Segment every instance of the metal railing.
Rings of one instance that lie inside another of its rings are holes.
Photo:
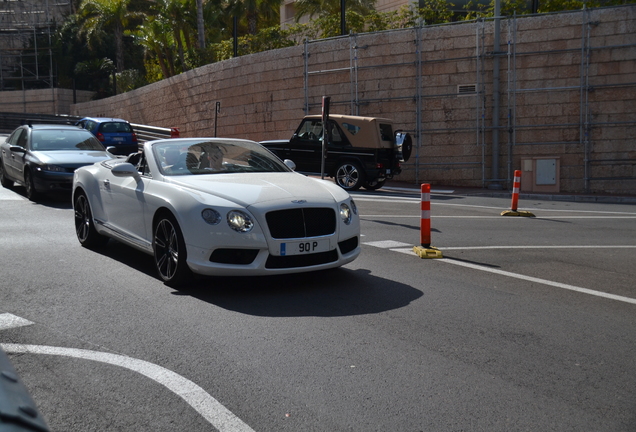
[[[25,124],[64,124],[73,125],[84,117],[68,115],[56,115],[23,113],[8,113],[2,112],[0,115],[0,133],[9,133],[18,127]],[[180,135],[179,129],[175,127],[168,128],[155,126],[136,124],[130,124],[137,135],[139,142],[151,141],[151,140],[171,138],[178,138]]]

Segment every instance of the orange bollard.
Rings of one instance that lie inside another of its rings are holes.
[[[521,171],[519,170],[515,170],[514,173],[513,188],[511,208],[512,211],[517,211],[518,203],[518,199],[520,188],[521,175]]]
[[[420,241],[421,246],[415,246],[413,249],[416,254],[422,258],[443,258],[442,253],[436,248],[431,246],[430,200],[430,184],[421,184],[421,218]]]
[[[420,239],[420,243],[422,247],[429,248],[431,243],[431,236],[430,213],[430,184],[421,184],[421,220]]]
[[[518,204],[518,200],[520,191],[521,177],[521,170],[515,170],[514,174],[511,209],[502,212],[501,215],[504,216],[519,216],[534,217],[534,214],[527,211],[517,211]]]

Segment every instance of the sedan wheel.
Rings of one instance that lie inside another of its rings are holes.
[[[344,189],[348,191],[354,191],[359,189],[362,185],[364,183],[365,177],[364,173],[358,164],[354,162],[344,162],[337,167],[335,179],[337,184]]]
[[[0,159],[0,182],[2,186],[6,188],[10,188],[13,186],[14,182],[7,177],[5,171],[4,166],[2,161]]]
[[[191,278],[191,272],[186,262],[186,252],[185,243],[180,229],[175,219],[170,215],[164,215],[159,218],[154,231],[153,247],[156,267],[161,278],[168,286],[179,286]]]
[[[73,202],[76,234],[80,243],[83,246],[90,248],[104,245],[108,240],[108,238],[98,233],[95,228],[90,207],[90,205],[86,196],[83,192],[78,192]]]
[[[28,171],[25,171],[25,185],[27,198],[32,201],[36,201],[39,199],[40,195],[35,188],[33,177],[30,171],[26,170]]]

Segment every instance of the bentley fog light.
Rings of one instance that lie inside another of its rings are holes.
[[[350,225],[352,218],[352,212],[350,207],[345,203],[341,203],[340,206],[340,216],[343,221],[346,225]]]
[[[245,233],[253,230],[254,224],[249,215],[244,212],[236,210],[228,212],[227,219],[228,225],[234,230],[238,232]]]
[[[211,225],[215,225],[219,224],[221,220],[221,216],[219,212],[213,209],[207,208],[202,211],[201,215],[205,222]]]

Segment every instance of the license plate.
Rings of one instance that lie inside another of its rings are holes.
[[[281,256],[296,255],[309,254],[321,252],[325,252],[329,250],[329,239],[322,239],[320,240],[311,240],[288,242],[280,243],[279,255]]]
[[[112,140],[114,141],[121,142],[122,142],[126,139],[123,137],[112,137]]]

